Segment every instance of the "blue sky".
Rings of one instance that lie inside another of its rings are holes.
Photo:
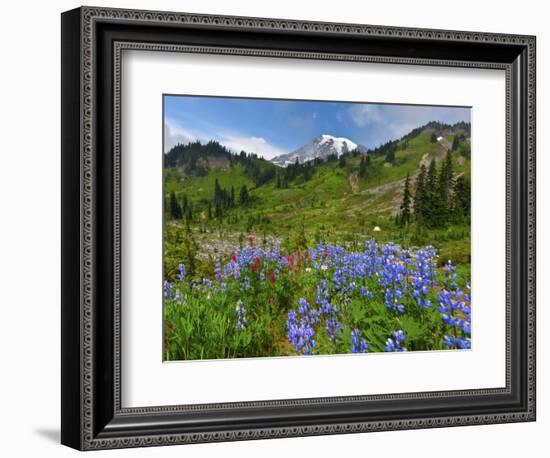
[[[470,108],[404,105],[259,99],[183,96],[165,95],[164,100],[164,147],[165,153],[176,144],[198,140],[203,142],[215,140],[237,152],[242,150],[255,153],[268,159],[284,153],[292,152],[320,134],[328,134],[338,137],[346,137],[371,149],[389,140],[393,140],[430,121],[438,121],[451,124],[460,121],[470,122]]]

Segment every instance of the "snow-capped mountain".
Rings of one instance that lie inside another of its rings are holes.
[[[290,153],[281,155],[271,159],[272,163],[284,167],[290,164],[294,164],[297,160],[301,163],[307,162],[319,158],[325,159],[330,155],[335,154],[339,157],[356,149],[364,153],[368,150],[361,145],[359,145],[346,138],[340,137],[336,137],[326,134],[322,134],[300,148]]]

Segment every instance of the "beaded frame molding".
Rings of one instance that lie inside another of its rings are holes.
[[[62,444],[83,450],[361,432],[528,421],[535,421],[535,98],[535,37],[531,36],[315,22],[83,7],[62,14]],[[128,408],[121,407],[120,218],[120,131],[121,53],[127,50],[236,55],[455,67],[501,69],[506,75],[506,382],[505,388],[230,403]]]

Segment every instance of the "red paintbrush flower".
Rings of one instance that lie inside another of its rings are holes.
[[[275,282],[275,275],[273,270],[269,270],[269,272],[268,277],[271,284],[274,284]]]
[[[256,257],[254,262],[251,266],[251,269],[256,272],[257,271],[260,269],[261,263],[261,259],[258,257]]]

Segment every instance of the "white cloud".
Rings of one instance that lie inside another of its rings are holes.
[[[270,159],[279,155],[288,153],[289,152],[269,143],[262,137],[252,137],[227,135],[219,139],[219,142],[237,153],[244,150],[249,153],[254,153],[267,159]]]
[[[348,112],[351,118],[355,124],[359,127],[364,127],[368,124],[379,122],[383,120],[382,114],[376,105],[372,105],[354,104],[349,108]]]
[[[167,152],[173,147],[179,144],[186,144],[193,141],[197,140],[198,137],[190,132],[189,132],[184,129],[175,121],[167,118],[164,123],[164,151]]]
[[[219,133],[215,135],[204,132],[192,131],[186,129],[177,121],[173,119],[167,118],[164,123],[164,151],[167,152],[173,147],[179,144],[186,144],[197,140],[206,143],[212,140],[216,141],[230,149],[235,153],[239,153],[244,150],[248,153],[254,153],[264,158],[269,159],[279,155],[288,153],[288,151],[271,144],[262,137],[247,136],[237,133],[220,133],[218,129],[212,128]]]

